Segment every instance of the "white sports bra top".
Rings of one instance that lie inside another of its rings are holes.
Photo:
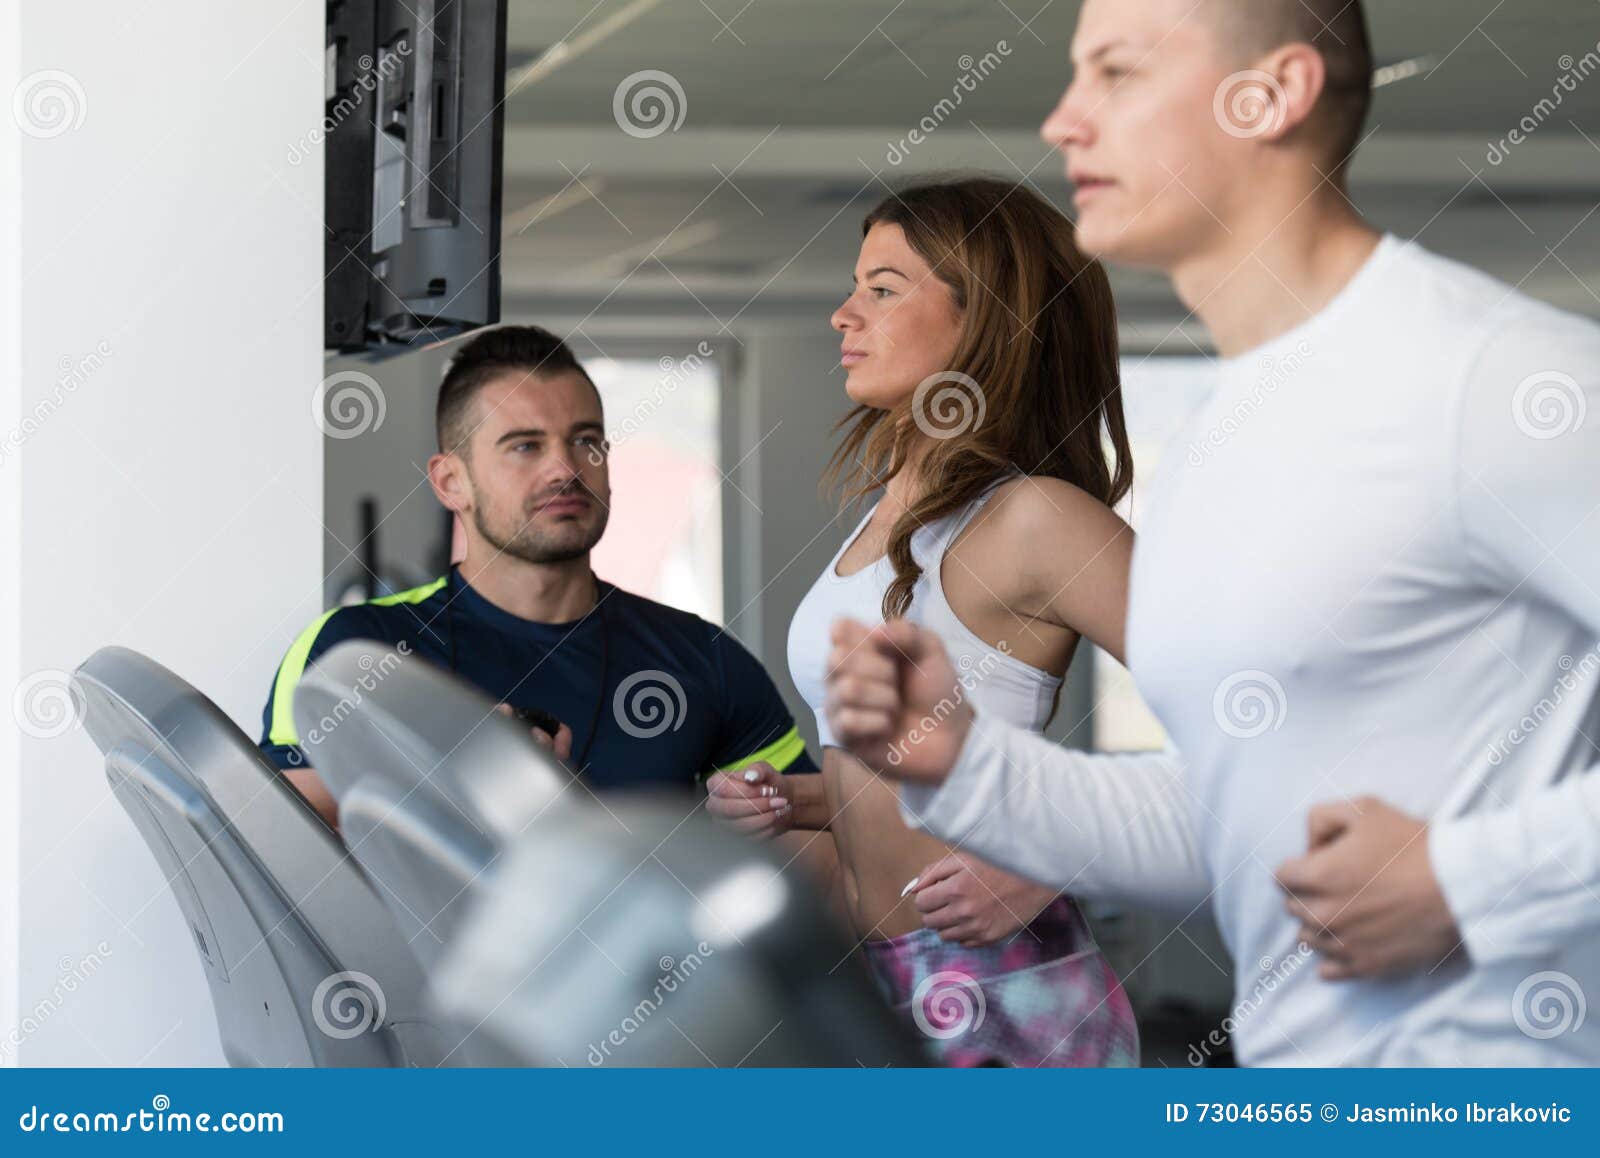
[[[958,618],[944,594],[940,567],[949,546],[995,492],[992,487],[964,508],[919,529],[912,537],[912,554],[923,571],[914,587],[907,617],[939,634],[948,652],[965,695],[974,706],[1020,727],[1040,732],[1049,718],[1062,680],[1009,654],[1003,642],[997,647],[979,638]],[[823,712],[825,666],[830,648],[830,627],[838,618],[852,618],[868,624],[882,623],[882,600],[895,575],[886,555],[847,577],[837,573],[838,561],[872,518],[872,507],[801,601],[790,623],[786,654],[793,682],[814,713],[822,746],[837,746]]]

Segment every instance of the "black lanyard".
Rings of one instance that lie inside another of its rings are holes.
[[[591,573],[596,591],[596,604],[583,620],[590,614],[598,614],[601,628],[601,660],[599,689],[587,736],[576,764],[578,774],[582,775],[587,769],[589,756],[596,738],[604,704],[609,665],[609,622],[604,607],[606,600],[600,589],[598,578]],[[455,597],[456,568],[452,567],[447,574],[446,587],[446,611],[449,652],[449,669],[453,675],[460,676],[457,656],[454,601]]]

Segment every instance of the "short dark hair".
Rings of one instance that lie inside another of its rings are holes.
[[[542,327],[531,325],[506,325],[481,333],[464,344],[453,356],[440,387],[436,407],[436,429],[440,452],[465,454],[472,431],[469,421],[470,404],[478,391],[491,380],[511,371],[547,378],[565,373],[577,373],[593,386],[593,382],[566,342]]]
[[[1342,174],[1358,144],[1372,104],[1373,54],[1363,0],[1213,0],[1225,15],[1226,33],[1244,53],[1254,56],[1291,43],[1308,43],[1325,59],[1326,85],[1311,120],[1327,141],[1333,172]]]

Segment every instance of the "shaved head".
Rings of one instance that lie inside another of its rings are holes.
[[[1325,61],[1327,80],[1315,114],[1309,122],[1327,143],[1330,162],[1342,171],[1359,140],[1371,103],[1371,81],[1374,65],[1362,0],[1207,0],[1207,9],[1223,51],[1246,63],[1288,43],[1304,43],[1316,48]]]

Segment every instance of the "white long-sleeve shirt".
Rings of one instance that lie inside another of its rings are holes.
[[[1251,1064],[1600,1064],[1600,952],[1600,513],[1600,326],[1542,305],[1483,275],[1389,236],[1335,301],[1302,326],[1250,354],[1221,363],[1217,394],[1195,414],[1154,488],[1134,556],[1128,630],[1129,668],[1182,754],[1121,757],[1075,754],[980,715],[956,767],[940,790],[904,789],[906,819],[1008,868],[1088,896],[1111,896],[1189,910],[1209,901],[1236,962],[1235,1045]],[[1307,848],[1306,814],[1315,803],[1366,794],[1430,820],[1429,855],[1468,951],[1429,973],[1393,980],[1324,983],[1299,943],[1271,870]]]

